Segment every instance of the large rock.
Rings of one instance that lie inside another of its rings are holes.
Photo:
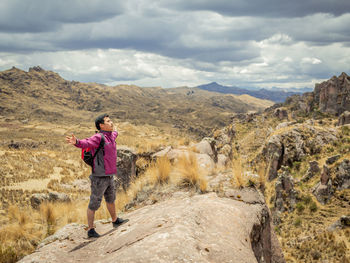
[[[275,108],[274,115],[274,116],[278,118],[279,120],[288,119],[288,113],[286,109],[284,108],[277,108],[276,110]]]
[[[348,111],[343,112],[339,117],[338,120],[338,126],[347,125],[345,124],[350,124],[350,112]]]
[[[344,159],[339,165],[336,169],[336,176],[334,180],[334,184],[338,190],[349,189],[350,189],[350,162],[348,159]]]
[[[119,146],[117,150],[117,175],[115,178],[116,187],[117,189],[121,186],[125,189],[127,188],[132,178],[136,176],[136,163],[137,155],[130,148],[123,146]]]
[[[207,170],[210,171],[215,168],[215,164],[213,159],[207,154],[203,154],[199,153],[191,152],[187,149],[173,149],[168,152],[167,155],[168,158],[171,162],[176,163],[178,162],[179,158],[186,157],[184,158],[189,158],[190,154],[194,154],[196,157],[198,164],[198,166]]]
[[[217,153],[226,155],[230,160],[232,157],[232,144],[234,140],[236,132],[233,124],[230,125],[220,130],[215,131],[213,135],[213,137],[215,140],[215,144]]]
[[[331,177],[330,172],[330,170],[327,165],[323,165],[323,170],[321,174],[320,182],[318,183],[313,187],[312,192],[318,201],[322,204],[326,204],[331,198],[334,192],[333,190]]]
[[[315,85],[314,94],[314,103],[319,107],[320,111],[337,115],[341,114],[345,111],[350,111],[350,78],[347,74],[343,72],[339,77],[334,76],[329,80]]]
[[[270,137],[264,146],[261,154],[258,158],[263,158],[268,165],[268,180],[272,180],[277,177],[277,172],[281,167],[282,165],[292,167],[295,162],[300,162],[305,156],[320,153],[324,145],[331,143],[337,140],[335,129],[317,128],[310,125],[296,125],[296,127],[285,130],[287,131],[278,132]]]
[[[350,216],[344,215],[342,215],[338,220],[329,227],[328,228],[327,230],[330,231],[335,231],[337,229],[342,229],[349,228],[350,226]]]
[[[279,176],[275,184],[275,199],[274,206],[276,210],[281,212],[288,211],[293,211],[295,208],[297,200],[298,194],[296,190],[294,188],[294,182],[293,178],[290,174],[289,175],[287,170],[284,170]]]
[[[209,155],[216,164],[217,160],[217,155],[216,142],[213,138],[209,138],[207,137],[203,139],[202,140],[202,141],[194,145],[194,148],[199,152],[197,153]]]
[[[62,193],[51,192],[47,194],[43,193],[38,193],[32,194],[31,199],[30,197],[31,206],[34,208],[38,208],[42,203],[47,202],[71,202],[71,201],[70,197],[67,194],[63,193]]]
[[[314,176],[320,172],[320,167],[319,169],[318,162],[316,161],[310,161],[309,163],[309,167],[307,171],[305,176],[302,179],[303,182],[305,182],[309,180],[314,177]]]
[[[135,262],[228,262],[247,263],[262,262],[266,263],[275,262],[285,262],[278,242],[271,227],[268,209],[265,204],[250,204],[228,198],[220,198],[214,193],[185,197],[177,196],[165,201],[141,208],[123,216],[131,221],[113,230],[111,224],[102,224],[98,221],[96,230],[103,236],[95,240],[87,240],[84,228],[80,225],[67,225],[67,235],[62,229],[56,238],[52,238],[52,243],[42,246],[34,253],[23,258],[20,262],[101,262]]]

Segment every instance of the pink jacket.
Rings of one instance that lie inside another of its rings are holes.
[[[101,133],[103,133],[105,139],[104,150],[104,154],[102,149],[99,151],[94,160],[92,171],[92,176],[100,176],[117,175],[117,150],[115,141],[118,135],[117,131],[110,132],[101,130],[100,133],[97,133],[89,138],[78,140],[75,146],[79,148],[90,148],[93,155],[99,146],[101,139]]]

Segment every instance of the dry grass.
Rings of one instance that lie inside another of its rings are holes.
[[[172,180],[177,184],[183,187],[187,187],[194,188],[201,192],[206,192],[207,188],[207,181],[205,171],[199,167],[197,158],[194,152],[189,152],[189,154],[180,156],[179,160],[175,165],[174,170],[172,176]]]
[[[232,165],[233,179],[231,182],[234,186],[238,188],[242,188],[246,183],[246,182],[244,179],[244,169],[243,164],[241,158],[237,158],[232,160]]]

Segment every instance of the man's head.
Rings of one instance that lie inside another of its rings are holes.
[[[110,119],[108,114],[103,114],[99,116],[95,119],[95,125],[97,129],[97,130],[112,131],[113,131],[113,123]]]

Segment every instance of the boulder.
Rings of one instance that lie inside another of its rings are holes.
[[[327,185],[330,178],[330,170],[327,165],[324,165],[323,168],[323,170],[321,174],[321,177],[320,181],[322,185]]]
[[[194,147],[197,151],[197,152],[201,154],[205,154],[209,156],[213,159],[214,162],[217,162],[217,155],[216,142],[213,138],[205,137],[207,138],[202,139],[202,141],[194,145]]]
[[[276,210],[280,212],[289,211],[293,211],[295,208],[297,200],[298,194],[298,193],[294,188],[294,182],[293,177],[289,174],[287,170],[285,169],[279,176],[275,184],[275,199],[274,206]]]
[[[332,156],[328,158],[327,157],[326,164],[329,165],[330,165],[336,162],[341,156],[342,155],[336,155]]]
[[[284,108],[277,108],[276,110],[275,108],[274,115],[274,116],[278,118],[279,120],[288,119],[288,113],[286,109]]]
[[[137,156],[133,151],[133,150],[127,147],[123,146],[119,146],[117,150],[117,176],[115,176],[115,183],[117,190],[121,185],[125,191],[126,187],[127,188],[132,178],[136,176],[136,162]]]
[[[72,224],[59,231],[57,236],[39,248],[34,253],[23,258],[18,262],[101,262],[205,262],[243,262],[250,263],[257,262],[262,263],[285,262],[280,246],[271,226],[271,221],[268,209],[265,204],[258,203],[250,204],[228,198],[220,198],[214,193],[187,197],[177,197],[138,209],[122,216],[130,221],[116,229],[112,229],[111,224],[105,224],[96,221],[96,229],[102,236],[95,240],[86,240],[86,232],[83,225]]]
[[[50,192],[49,195],[49,201],[56,202],[71,202],[71,201],[70,197],[66,194],[64,193],[60,193]]]
[[[169,151],[167,155],[168,158],[171,162],[176,163],[178,162],[178,159],[182,157],[189,158],[190,153],[194,154],[196,156],[198,164],[198,166],[210,171],[210,170],[214,169],[215,165],[214,160],[207,154],[205,154],[190,152],[186,149],[174,149],[170,151]]]
[[[305,176],[302,179],[303,182],[305,182],[309,180],[314,177],[314,176],[320,172],[320,167],[319,169],[318,162],[316,161],[310,161],[309,163],[309,167],[307,171]]]
[[[312,190],[313,195],[314,195],[319,202],[324,205],[330,200],[333,194],[331,180],[325,185],[321,184],[321,182],[317,183],[315,187]]]
[[[47,194],[45,193],[39,193],[33,194],[30,198],[31,205],[33,208],[37,208],[44,202],[71,202],[71,200],[69,196],[67,194],[63,193],[62,193],[51,192]]]
[[[335,187],[339,190],[348,189],[350,189],[350,162],[348,159],[344,159],[336,168],[334,183]]]
[[[34,208],[38,208],[40,205],[42,203],[49,200],[49,198],[48,194],[44,194],[36,193],[37,194],[33,194],[30,199],[31,205]]]
[[[226,155],[222,154],[218,154],[218,159],[217,166],[220,167],[224,167],[228,164],[229,160],[229,159]]]
[[[155,153],[151,155],[153,161],[154,160],[158,158],[166,156],[168,153],[168,152],[172,150],[172,146],[168,146],[162,150]]]
[[[350,124],[350,112],[348,111],[343,112],[339,117],[338,120],[338,126],[342,126],[348,124]]]
[[[349,228],[350,226],[350,216],[346,215],[342,215],[338,220],[329,227],[328,228],[327,230],[330,231],[335,231],[336,229],[340,229]]]

